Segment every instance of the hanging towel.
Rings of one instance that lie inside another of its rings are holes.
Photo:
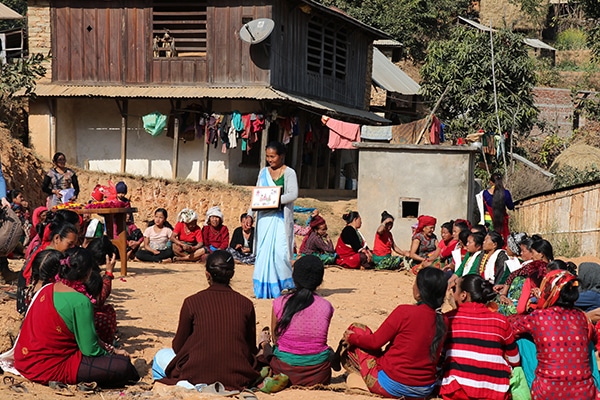
[[[141,117],[142,118],[144,130],[153,136],[157,136],[161,134],[165,128],[167,124],[167,116],[162,114],[156,111]]]
[[[242,117],[239,111],[235,110],[232,113],[232,123],[234,127],[237,132],[240,132],[244,130],[244,124],[242,120]]]
[[[361,139],[376,140],[392,140],[392,126],[375,126],[363,125],[361,128]]]
[[[416,141],[420,133],[425,126],[427,119],[423,117],[423,119],[415,121],[405,124],[396,125],[392,126],[392,139],[390,143],[395,144],[415,144]]]
[[[322,116],[322,121],[329,129],[329,136],[328,147],[333,150],[338,149],[354,149],[351,142],[360,142],[360,125],[341,121],[326,116]]]
[[[440,142],[441,121],[434,115],[432,118],[431,126],[430,131],[430,135],[429,140],[430,144],[439,144]]]

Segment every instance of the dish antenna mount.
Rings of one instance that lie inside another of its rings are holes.
[[[240,38],[244,41],[251,44],[256,44],[261,42],[265,40],[270,35],[273,30],[275,25],[273,20],[268,18],[260,18],[248,22],[244,24],[240,30]]]

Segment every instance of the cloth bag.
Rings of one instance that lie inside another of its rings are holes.
[[[22,225],[20,220],[14,211],[9,207],[0,207],[0,258],[11,253],[17,245],[24,233]]]
[[[156,111],[141,117],[144,125],[144,130],[153,136],[157,136],[161,134],[165,128],[167,124],[167,116],[160,113]]]

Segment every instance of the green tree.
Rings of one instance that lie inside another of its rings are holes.
[[[425,62],[421,72],[422,79],[421,90],[427,100],[434,102],[446,91],[445,95],[437,112],[438,116],[447,122],[450,136],[463,137],[481,128],[488,132],[498,132],[498,125],[495,111],[490,40],[489,32],[482,32],[457,25],[448,40],[431,42]],[[501,131],[511,133],[514,124],[515,132],[528,134],[536,121],[538,111],[535,107],[532,91],[535,84],[534,63],[528,55],[521,36],[505,30],[493,33],[494,58],[500,127]]]
[[[407,55],[415,61],[422,61],[425,56],[425,51],[430,41],[442,39],[448,37],[452,26],[459,15],[468,16],[472,0],[438,0],[434,1],[418,0],[322,0],[325,5],[336,6],[362,22],[382,30],[403,44]]]
[[[46,69],[43,64],[44,60],[44,56],[39,53],[20,59],[14,59],[0,67],[0,122],[4,123],[10,131],[13,137],[20,139],[26,145],[28,141],[27,114],[24,102],[22,97],[15,96],[16,92],[23,92],[18,94],[30,95],[34,88],[37,80],[45,75]]]
[[[600,62],[600,0],[579,0],[585,14],[588,19],[588,25],[587,34],[588,44],[592,50],[593,55],[596,60]]]

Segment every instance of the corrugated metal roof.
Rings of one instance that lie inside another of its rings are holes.
[[[287,100],[296,103],[312,108],[323,111],[324,113],[335,114],[339,114],[343,116],[364,119],[378,123],[389,123],[392,122],[376,114],[366,110],[362,110],[348,107],[320,100],[311,99],[301,96],[287,93],[273,89],[273,91],[279,94],[283,100]]]
[[[19,19],[23,19],[24,17],[20,14],[7,6],[1,3],[0,4],[0,20]]]
[[[490,32],[489,31],[495,32],[496,30],[487,26],[481,24],[472,20],[459,16],[458,19],[482,31]]]
[[[388,59],[381,51],[376,48],[373,48],[373,65],[372,78],[374,83],[378,86],[388,91],[398,93],[405,95],[417,95],[420,89],[420,85],[411,78],[403,71]]]
[[[220,98],[277,99],[278,97],[271,88],[262,86],[252,87],[217,87],[195,86],[148,86],[126,85],[115,86],[79,85],[71,85],[47,83],[38,83],[33,92],[39,97],[100,97],[123,98]]]
[[[545,49],[549,50],[556,51],[556,49],[540,40],[531,38],[525,38],[524,40],[525,44],[526,44],[532,47],[540,49]]]
[[[34,92],[38,97],[93,97],[116,98],[149,98],[162,99],[166,98],[193,99],[205,98],[226,99],[247,99],[288,101],[311,108],[332,116],[338,115],[365,120],[378,123],[389,123],[390,121],[368,111],[353,108],[291,94],[265,86],[227,87],[183,86],[135,86],[131,85],[113,86],[75,85],[55,84],[44,82],[36,85]],[[24,91],[16,94],[23,96]]]

